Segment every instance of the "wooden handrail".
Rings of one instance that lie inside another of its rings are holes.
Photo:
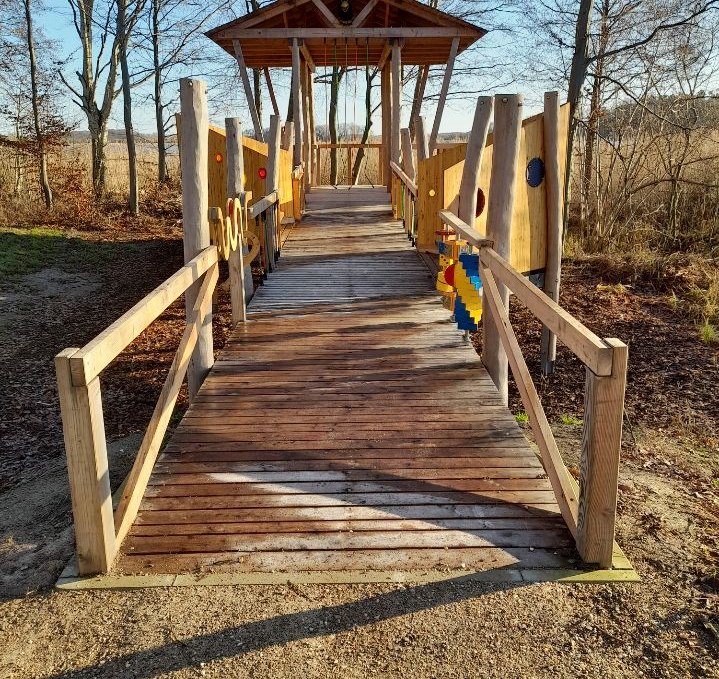
[[[492,272],[500,282],[507,286],[526,307],[547,327],[597,376],[607,376],[612,374],[613,349],[604,341],[577,320],[530,282],[488,246],[480,250],[480,259]]]
[[[69,358],[73,385],[78,386],[87,385],[105,369],[110,363],[178,298],[210,268],[219,260],[216,246],[211,246],[203,250],[168,279],[147,295],[107,328]]]
[[[449,210],[440,210],[439,215],[442,222],[454,230],[460,236],[469,243],[474,246],[480,248],[493,245],[493,241],[481,235],[478,231],[461,220]]]
[[[250,207],[250,215],[252,218],[256,218],[270,207],[278,202],[279,196],[277,191],[274,191],[259,200]]]
[[[391,161],[390,164],[391,169],[394,173],[407,188],[413,196],[417,197],[418,189],[417,184],[409,178],[409,176],[393,161]]]
[[[385,144],[379,143],[363,143],[359,142],[337,143],[330,143],[323,142],[319,143],[315,143],[315,148],[328,149],[357,148],[383,148]]]
[[[200,327],[212,302],[212,295],[219,276],[219,268],[216,262],[206,273],[178,348],[129,475],[126,482],[114,516],[116,531],[116,546],[119,547],[134,521],[158,454],[181,388],[193,350],[196,344]]]
[[[506,308],[502,302],[496,282],[490,268],[483,263],[479,266],[483,287],[483,298],[489,305],[513,374],[533,432],[540,451],[540,459],[549,478],[563,517],[575,540],[577,535],[579,501],[557,447],[555,440],[515,334],[510,323]]]

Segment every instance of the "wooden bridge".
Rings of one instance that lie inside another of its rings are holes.
[[[319,22],[342,10],[318,0],[281,1],[209,34],[236,55],[247,85],[246,68],[271,58],[293,66],[295,142],[275,113],[266,136],[253,113],[256,140],[244,138],[238,118],[226,118],[225,130],[208,126],[205,84],[181,80],[180,138],[185,266],[84,347],[60,352],[56,362],[77,543],[77,561],[61,579],[62,586],[108,586],[89,576],[112,573],[118,586],[204,582],[356,581],[436,578],[470,574],[515,581],[561,578],[597,581],[637,579],[614,540],[627,352],[622,341],[598,337],[557,304],[561,256],[566,113],[554,92],[545,97],[545,111],[522,122],[520,96],[480,97],[468,142],[442,147],[419,120],[416,143],[399,125],[398,84],[402,52],[415,64],[452,60],[484,32],[411,0],[363,3],[351,25],[324,26],[331,40],[366,38],[367,55],[383,69],[383,140],[366,146],[379,150],[384,186],[318,186],[319,150],[311,110],[311,69],[327,55],[321,32],[305,23],[293,28],[311,6]],[[110,488],[100,385],[100,373],[182,294],[187,312],[186,328],[131,471],[119,490]],[[558,339],[586,365],[584,430],[578,483],[564,464],[509,319],[509,293],[543,323],[542,362],[550,370]],[[216,357],[212,337],[212,295],[226,268],[235,330]],[[522,399],[534,441],[530,443],[506,406],[510,370]],[[164,441],[185,375],[191,404],[168,441]],[[467,340],[472,329],[483,333],[481,358]],[[424,50],[430,19],[442,26]]]

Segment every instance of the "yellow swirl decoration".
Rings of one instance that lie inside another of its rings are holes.
[[[249,249],[248,254],[244,255],[242,259],[242,265],[244,267],[250,264],[258,254],[260,250],[260,241],[258,236],[253,233],[248,232],[246,236]]]
[[[229,244],[231,252],[236,250],[241,240],[243,230],[242,215],[242,206],[239,198],[229,198],[226,205],[228,217],[231,225],[229,233]]]

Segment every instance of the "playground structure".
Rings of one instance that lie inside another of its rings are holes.
[[[516,569],[521,580],[559,572],[593,580],[634,580],[636,575],[614,541],[627,351],[622,341],[598,337],[558,305],[567,119],[556,92],[546,94],[544,112],[523,121],[520,96],[480,97],[467,143],[437,147],[438,118],[428,135],[420,118],[414,146],[400,123],[400,63],[448,63],[438,115],[448,92],[453,59],[485,32],[411,0],[355,2],[349,25],[341,7],[321,0],[283,0],[207,34],[238,59],[257,139],[243,137],[238,118],[227,118],[225,130],[209,127],[205,84],[181,80],[180,135],[185,266],[84,348],[61,351],[56,362],[76,531],[77,574],[152,572],[157,584],[169,584],[177,574],[216,569],[238,573],[305,572],[328,572]],[[383,77],[383,142],[378,145],[386,187],[317,187],[318,150],[312,117],[312,74],[332,41],[359,40]],[[130,474],[114,498],[109,482],[99,377],[103,369],[175,300],[185,294],[187,327]],[[557,338],[586,365],[584,432],[578,484],[562,460],[508,316],[510,292],[543,323],[542,366],[551,372]],[[282,126],[275,101],[268,132],[262,129],[252,102],[246,68],[292,67],[294,123]],[[226,258],[235,332],[216,361],[212,338],[212,296]],[[510,367],[539,451],[529,447],[507,407]],[[162,443],[186,374],[191,405],[167,444]],[[453,323],[464,329],[482,329],[482,363]],[[250,302],[249,263],[255,260],[263,280]],[[601,570],[573,567],[572,544],[584,563]],[[454,314],[438,303],[437,286]]]

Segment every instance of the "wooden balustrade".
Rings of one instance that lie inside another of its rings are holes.
[[[81,349],[66,349],[56,356],[55,362],[75,525],[78,566],[80,574],[107,572],[123,539],[133,522],[165,434],[203,324],[211,314],[212,295],[218,279],[218,253],[215,245],[206,248]],[[200,286],[187,318],[186,327],[130,473],[124,485],[117,509],[113,514],[99,375],[114,359],[177,299],[196,285]]]
[[[402,220],[407,236],[414,244],[416,240],[417,226],[417,215],[416,204],[418,192],[417,185],[394,161],[390,161],[390,169],[392,173],[391,194],[392,209],[394,217]]]
[[[613,560],[619,463],[621,444],[628,351],[627,345],[617,339],[601,339],[533,285],[492,249],[492,242],[450,212],[443,210],[438,213],[442,222],[464,240],[479,249],[480,271],[484,307],[491,310],[491,319],[505,352],[540,452],[540,458],[550,480],[562,515],[576,542],[579,553],[586,562],[610,568]],[[584,426],[581,456],[579,489],[564,464],[509,318],[508,310],[501,297],[498,282],[505,286],[564,344],[585,364],[586,372]]]

